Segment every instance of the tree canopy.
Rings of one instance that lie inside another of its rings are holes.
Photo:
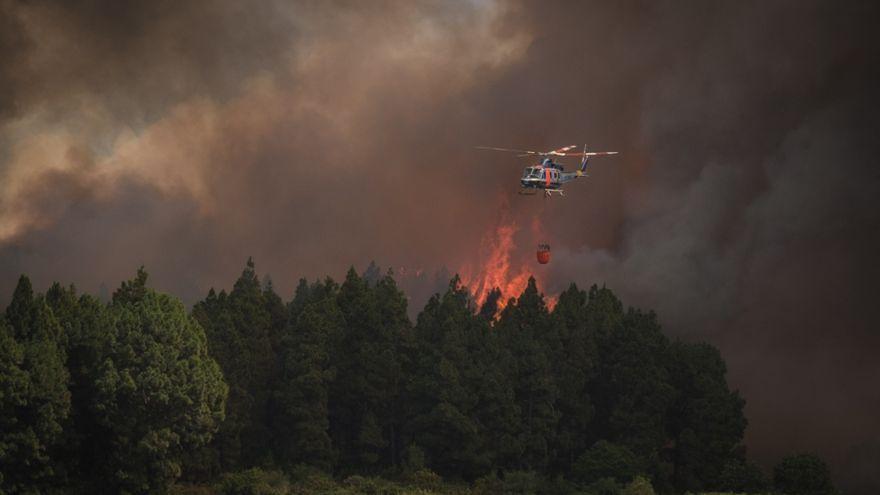
[[[672,340],[663,333],[657,314],[625,306],[609,288],[594,286],[585,291],[573,284],[560,294],[552,310],[533,279],[499,311],[501,291],[495,290],[480,308],[456,275],[443,293],[432,296],[412,324],[407,315],[408,300],[389,271],[384,274],[374,263],[361,275],[352,267],[343,280],[300,281],[288,302],[276,293],[271,279],[259,277],[250,258],[229,291],[212,289],[188,313],[177,298],[150,289],[144,268],[117,289],[108,303],[56,283],[40,295],[23,275],[0,321],[0,493],[73,492],[163,493],[177,479],[208,483],[225,473],[315,469],[343,477],[358,475],[410,476],[428,481],[431,475],[526,492],[547,480],[542,492],[665,493],[712,490],[765,490],[769,484],[762,471],[744,457],[744,400],[727,383],[726,366],[718,350],[707,344]],[[826,465],[813,455],[786,457],[773,472],[773,484],[780,493],[821,494],[834,493]]]

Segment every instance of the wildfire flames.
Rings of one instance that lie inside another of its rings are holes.
[[[524,259],[517,253],[514,238],[518,230],[516,222],[502,218],[497,227],[487,233],[482,240],[480,262],[477,267],[467,266],[460,270],[462,282],[470,290],[479,308],[485,302],[490,291],[497,287],[502,293],[497,305],[499,311],[507,305],[509,299],[518,297],[527,286],[529,277],[534,276],[539,287],[543,285],[540,274],[532,272],[536,263],[534,256]],[[549,310],[554,307],[557,299],[555,296],[544,296]],[[532,223],[532,230],[536,230],[539,223],[536,218]]]

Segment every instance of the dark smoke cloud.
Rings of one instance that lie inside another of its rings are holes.
[[[880,178],[877,166],[877,6],[869,2],[618,2],[614,4],[468,1],[436,3],[218,2],[0,2],[0,294],[8,297],[18,272],[28,272],[40,287],[57,278],[96,292],[102,282],[111,287],[145,263],[159,287],[195,301],[211,286],[227,287],[250,254],[286,296],[300,277],[341,276],[351,263],[363,269],[371,259],[400,271],[415,304],[445,283],[434,274],[443,266],[453,271],[478,261],[481,239],[498,222],[500,206],[519,227],[515,259],[528,263],[538,242],[551,242],[554,259],[543,274],[547,293],[557,292],[569,284],[607,283],[628,303],[657,309],[671,335],[718,344],[729,364],[731,379],[748,400],[748,448],[764,463],[792,450],[818,450],[843,467],[851,447],[880,439],[880,367],[875,358],[880,339],[869,309],[877,293]],[[546,149],[586,140],[594,147],[622,151],[617,157],[595,160],[590,179],[572,185],[564,201],[514,196],[521,159],[472,150],[475,144]]]

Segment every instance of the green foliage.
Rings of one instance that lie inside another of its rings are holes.
[[[836,493],[832,483],[828,467],[819,457],[813,454],[799,454],[783,458],[774,468],[774,484],[776,491],[788,495],[832,495]]]
[[[426,464],[425,451],[416,445],[409,445],[404,452],[404,469],[408,472],[415,472],[425,468]]]
[[[539,494],[544,495],[579,495],[583,493],[578,484],[570,480],[565,479],[562,474],[558,474],[551,479],[542,478],[538,491]]]
[[[204,332],[197,322],[186,314],[181,303],[169,296],[145,287],[146,275],[141,269],[136,279],[125,283],[115,295],[110,307],[115,333],[113,341],[95,379],[95,397],[92,406],[98,425],[108,433],[109,439],[100,467],[105,473],[103,483],[121,492],[143,492],[163,489],[181,474],[182,452],[196,448],[208,442],[222,420],[227,390],[218,366],[208,355]]]
[[[295,487],[292,491],[295,493],[325,493],[332,492],[337,486],[336,481],[327,473],[313,466],[305,464],[300,464],[292,467],[289,471],[289,477],[294,483]]]
[[[273,438],[270,428],[270,400],[279,360],[273,349],[273,342],[279,341],[286,319],[279,312],[279,301],[269,284],[264,288],[257,277],[253,261],[248,259],[246,266],[229,295],[222,291],[217,295],[212,289],[205,300],[197,303],[193,309],[193,316],[205,330],[211,355],[219,364],[229,388],[225,419],[206,454],[200,457],[199,465],[193,467],[214,475],[221,470],[237,470],[259,464],[271,464]]]
[[[587,325],[587,295],[573,284],[560,295],[552,315],[556,326],[559,330],[561,347],[554,360],[554,373],[560,391],[556,406],[559,412],[559,420],[553,448],[556,453],[553,467],[564,472],[570,471],[577,455],[586,449],[592,433],[590,427],[595,415],[595,407],[590,386],[595,377],[597,362],[596,335],[592,328]]]
[[[436,473],[428,469],[419,469],[411,474],[408,478],[410,482],[420,488],[428,490],[436,490],[442,485],[442,477]]]
[[[343,480],[342,484],[349,489],[351,493],[370,495],[390,495],[398,493],[401,491],[397,486],[384,480],[376,478],[365,477],[358,475],[353,475]]]
[[[612,291],[594,286],[585,292],[571,285],[550,312],[533,281],[498,314],[499,290],[478,310],[456,276],[443,294],[433,295],[412,326],[407,316],[407,301],[390,272],[383,276],[375,263],[360,277],[352,268],[343,283],[301,281],[287,305],[274,291],[270,278],[258,279],[251,259],[229,293],[212,291],[187,315],[178,300],[147,288],[144,268],[115,292],[109,305],[55,283],[44,296],[36,295],[23,276],[0,325],[0,492],[47,492],[60,487],[71,493],[165,491],[175,479],[207,482],[228,471],[216,488],[226,493],[466,493],[470,480],[476,493],[625,493],[635,495],[704,489],[757,490],[767,486],[758,468],[742,460],[743,400],[727,386],[725,365],[717,350],[705,344],[669,343],[653,313],[624,308]],[[828,493],[821,465],[787,459],[774,472],[778,489]],[[174,490],[199,490],[191,483]],[[398,478],[394,482],[375,477],[379,474]],[[290,479],[271,469],[285,469]]]
[[[46,489],[58,475],[56,463],[51,462],[50,453],[63,442],[62,429],[70,410],[70,395],[67,389],[68,373],[64,365],[65,355],[62,343],[64,336],[61,328],[44,298],[34,296],[29,279],[22,275],[15,290],[12,301],[0,321],[0,492],[36,492]]]
[[[536,472],[532,471],[523,471],[520,470],[507,472],[504,477],[502,485],[502,493],[506,495],[531,495],[536,494],[540,485],[540,479]]]
[[[127,281],[123,281],[119,289],[114,292],[112,298],[113,303],[118,305],[131,304],[135,304],[144,299],[147,290],[146,283],[148,276],[143,266],[138,268],[135,278]]]
[[[588,485],[585,490],[588,495],[621,495],[621,487],[619,483],[612,478],[602,478]]]
[[[649,479],[641,475],[636,477],[620,491],[621,495],[655,495],[653,487]]]
[[[215,491],[212,487],[208,486],[189,484],[176,484],[171,486],[168,491],[169,495],[215,495]]]
[[[744,402],[737,392],[730,392],[726,382],[726,367],[717,349],[705,344],[687,344],[676,342],[670,348],[670,368],[672,381],[678,391],[678,398],[670,413],[671,434],[676,438],[675,457],[675,484],[679,489],[696,490],[707,488],[724,488],[721,484],[722,472],[727,462],[735,457],[735,450],[742,438],[746,425],[743,413]]]
[[[726,463],[718,481],[718,485],[722,490],[740,493],[760,493],[766,491],[769,487],[769,483],[766,477],[762,471],[756,464],[740,459],[731,459]]]
[[[474,495],[492,495],[503,492],[503,481],[498,477],[497,472],[493,471],[477,479],[474,484],[473,491]]]
[[[407,424],[407,435],[413,438],[424,451],[431,467],[442,474],[463,477],[472,479],[488,471],[492,461],[489,449],[496,440],[495,431],[481,431],[480,425],[503,427],[505,416],[496,412],[513,407],[509,388],[501,377],[493,374],[486,362],[495,355],[486,320],[473,314],[466,292],[454,278],[443,297],[434,296],[420,316],[414,330],[415,336],[407,394],[409,405],[409,420]]]
[[[275,408],[273,418],[279,460],[288,465],[305,463],[324,469],[330,469],[334,462],[334,454],[329,434],[328,407],[328,388],[335,372],[330,359],[330,342],[340,333],[344,323],[341,312],[336,304],[336,285],[329,279],[324,285],[318,284],[311,290],[314,300],[305,304],[293,318],[280,342],[281,366],[279,379],[273,394]]]
[[[519,410],[517,438],[519,451],[517,467],[544,470],[551,461],[551,448],[555,440],[555,434],[559,417],[555,404],[558,398],[557,382],[554,376],[554,357],[560,349],[557,329],[552,323],[542,295],[538,292],[534,278],[530,277],[527,287],[515,302],[505,307],[496,326],[503,349],[500,364],[506,369],[510,370],[516,406]]]
[[[21,481],[8,477],[20,449],[19,445],[23,439],[24,432],[15,432],[18,427],[17,409],[27,404],[29,374],[22,368],[24,357],[24,351],[21,345],[17,343],[13,336],[13,332],[4,319],[0,319],[0,492],[13,489],[19,485]]]
[[[264,471],[258,468],[254,468],[243,471],[224,474],[216,486],[216,490],[219,495],[285,495],[288,493],[289,483],[283,473],[276,471]]]
[[[110,433],[98,423],[94,410],[97,396],[96,379],[115,339],[115,329],[111,313],[104,304],[94,297],[87,295],[77,296],[74,286],[64,287],[56,283],[46,292],[46,300],[61,325],[66,344],[67,366],[70,375],[69,386],[71,397],[71,412],[64,426],[64,436],[61,447],[55,453],[59,484],[86,492],[99,490],[103,483],[100,467],[111,440]]]
[[[639,472],[639,462],[635,455],[627,448],[607,441],[601,440],[592,446],[577,459],[572,471],[572,478],[585,483],[589,483],[607,478],[612,479],[620,483],[627,483]]]
[[[631,309],[621,316],[616,312],[601,318],[614,321],[617,328],[598,330],[599,362],[595,396],[598,412],[598,426],[608,430],[608,439],[626,446],[646,463],[652,463],[653,459],[668,441],[665,418],[675,398],[676,391],[670,381],[666,360],[668,341],[661,331],[655,315]],[[595,287],[591,292],[591,304],[603,306],[617,299],[606,289],[596,291]]]
[[[342,331],[333,336],[331,343],[335,372],[329,388],[328,414],[332,441],[340,455],[340,469],[373,472],[386,467],[399,465],[403,448],[408,442],[402,441],[404,369],[406,365],[406,342],[410,324],[406,315],[406,300],[389,273],[372,287],[368,284],[351,268],[335,299],[344,320]]]

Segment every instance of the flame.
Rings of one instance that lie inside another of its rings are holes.
[[[478,307],[482,306],[492,289],[497,288],[502,292],[497,305],[499,313],[508,303],[509,299],[518,297],[527,287],[529,277],[534,276],[540,288],[541,284],[540,274],[533,274],[533,266],[536,262],[533,256],[523,260],[518,255],[514,238],[519,229],[516,222],[508,219],[504,213],[496,227],[485,234],[481,242],[481,261],[476,268],[467,265],[460,270],[462,284],[468,287]],[[557,300],[557,296],[545,296],[545,301],[549,310],[554,308]],[[532,231],[538,231],[541,225],[536,216],[532,221]]]

